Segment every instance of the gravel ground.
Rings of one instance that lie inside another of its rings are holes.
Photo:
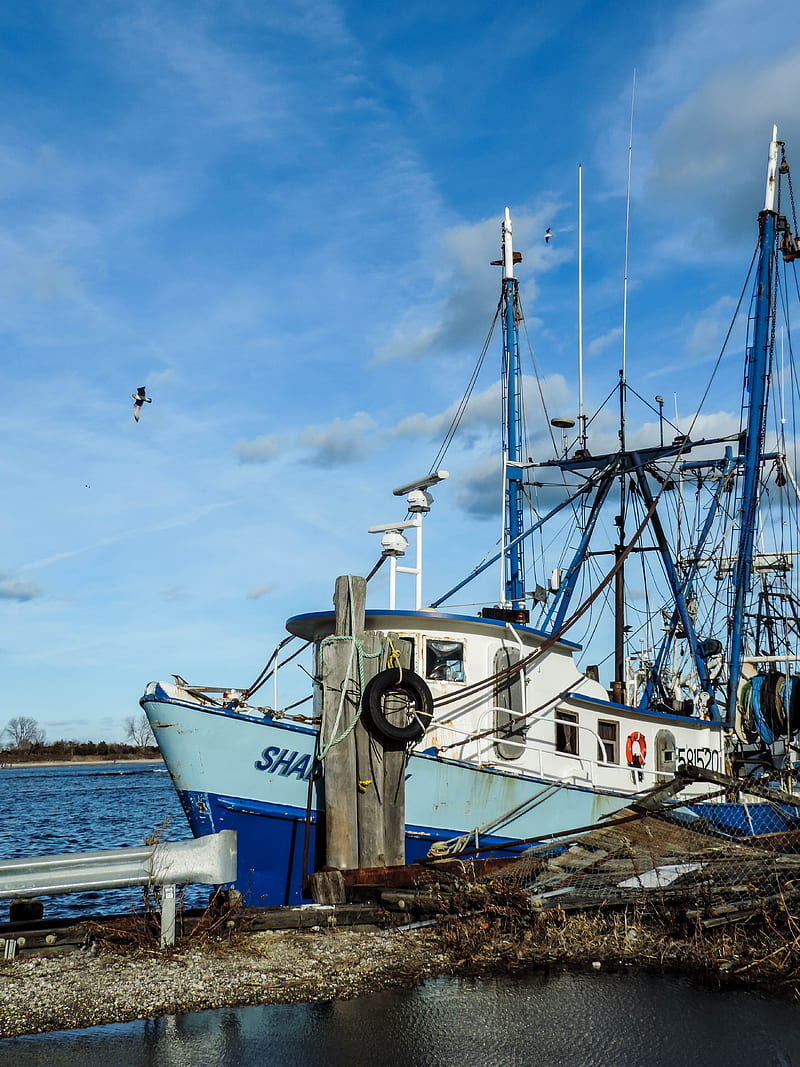
[[[315,932],[267,932],[236,935],[230,942],[181,947],[169,952],[141,949],[123,952],[78,951],[55,955],[32,955],[0,962],[0,1038],[90,1026],[226,1006],[345,999],[390,986],[411,986],[446,969],[447,962],[434,933],[426,929],[391,932],[364,932],[347,929],[334,929]]]

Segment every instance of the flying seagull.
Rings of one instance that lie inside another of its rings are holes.
[[[544,236],[545,244],[549,243],[552,236],[551,229],[548,227],[545,232]]]
[[[143,386],[138,388],[136,393],[131,395],[134,400],[133,415],[135,421],[139,421],[141,410],[144,402],[151,403],[152,399],[145,395],[146,387]]]

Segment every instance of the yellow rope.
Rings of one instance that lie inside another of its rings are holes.
[[[396,667],[399,673],[398,682],[402,681],[402,672],[401,653],[394,645],[391,637],[388,638],[389,654],[387,661],[387,670]]]

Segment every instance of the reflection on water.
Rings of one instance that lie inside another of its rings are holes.
[[[410,992],[387,991],[352,1001],[226,1009],[56,1034],[7,1040],[0,1044],[0,1064],[18,1067],[106,1067],[110,1063],[132,1067],[239,1067],[244,1064],[297,1064],[303,1067],[367,1067],[388,1062],[413,1067],[512,1067],[516,1065],[543,1067],[774,1067],[800,1067],[800,1014],[794,1005],[740,992],[716,993],[680,980],[634,975],[585,975],[563,974],[477,982],[441,978]]]

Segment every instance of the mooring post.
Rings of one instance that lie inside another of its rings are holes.
[[[339,576],[336,581],[334,598],[335,624],[333,639],[323,643],[321,651],[322,717],[320,736],[325,794],[326,866],[340,869],[351,869],[358,866],[358,847],[356,781],[356,752],[354,724],[359,711],[360,696],[359,667],[359,647],[364,635],[364,617],[366,597],[366,581],[358,576]]]

